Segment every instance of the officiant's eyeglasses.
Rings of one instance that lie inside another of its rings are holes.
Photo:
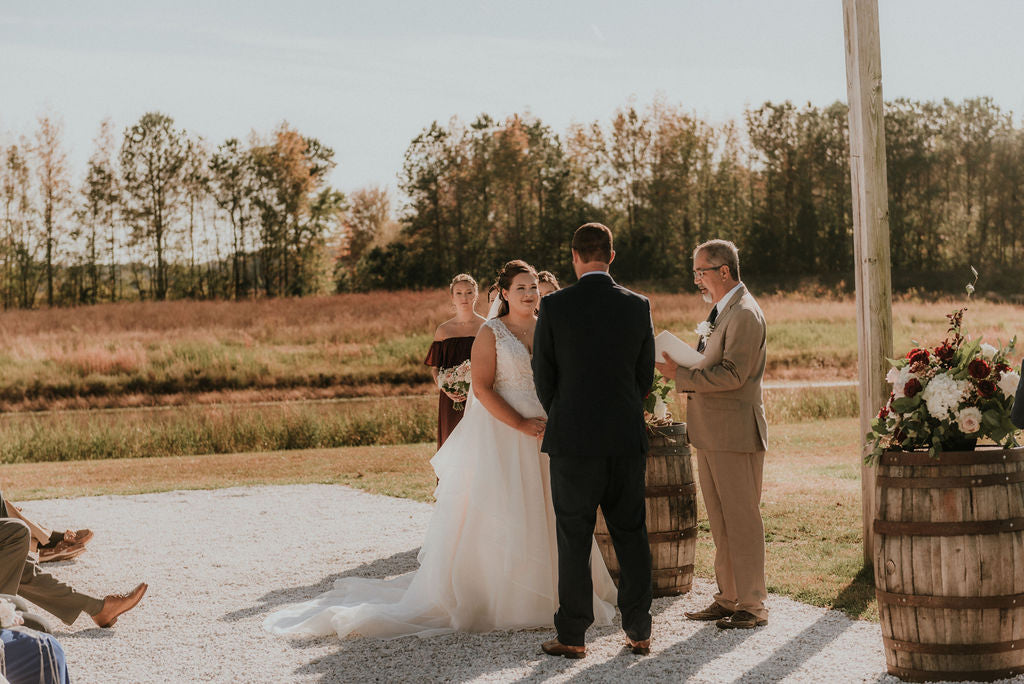
[[[701,268],[694,269],[692,273],[695,279],[703,279],[705,271],[712,271],[717,270],[726,265],[721,263],[721,265],[709,267]]]

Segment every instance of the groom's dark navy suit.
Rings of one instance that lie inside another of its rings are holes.
[[[631,639],[638,641],[650,638],[651,562],[645,519],[645,464],[648,447],[642,404],[653,380],[654,344],[649,300],[616,284],[608,274],[600,273],[584,275],[577,284],[542,298],[534,340],[533,370],[537,394],[549,417],[541,449],[550,455],[551,484],[557,525],[559,608],[554,620],[561,644],[584,646],[585,631],[593,621],[593,595],[590,561],[597,506],[602,509],[621,567],[618,598],[624,630]]]

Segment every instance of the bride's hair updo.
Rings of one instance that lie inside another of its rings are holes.
[[[509,314],[509,304],[501,292],[511,288],[514,278],[521,274],[528,274],[536,278],[538,273],[533,267],[524,261],[518,259],[507,262],[498,272],[497,284],[499,289],[498,292],[498,298],[501,302],[496,316],[500,317]]]

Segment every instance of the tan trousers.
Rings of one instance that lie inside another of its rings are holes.
[[[730,610],[748,612],[760,618],[767,618],[767,610],[764,605],[766,597],[764,528],[759,506],[761,497],[765,452],[734,452],[698,450],[698,476],[716,549],[714,567],[719,590],[715,597],[716,602]]]
[[[47,573],[41,570],[37,562],[28,556],[29,542],[31,534],[27,525],[22,521],[10,518],[0,518],[0,593],[17,594],[31,601],[69,625],[75,621],[82,611],[95,616],[102,608],[104,601],[79,592]]]

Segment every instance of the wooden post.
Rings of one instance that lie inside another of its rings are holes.
[[[843,0],[848,95],[854,249],[856,277],[859,366],[860,439],[869,431],[872,419],[888,399],[889,389],[885,379],[888,368],[887,358],[892,356],[892,329],[889,221],[881,75],[880,43],[877,0]],[[875,470],[862,464],[862,503],[865,562],[872,563],[872,525],[875,512]]]

